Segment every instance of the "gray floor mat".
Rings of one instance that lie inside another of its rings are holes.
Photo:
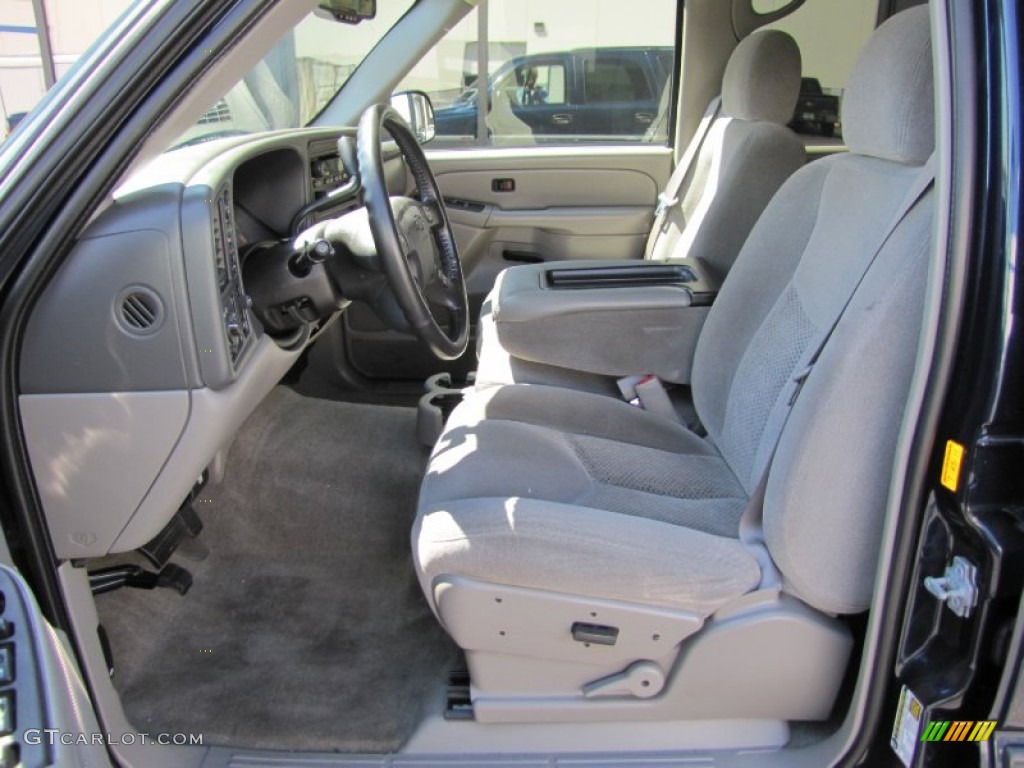
[[[204,493],[197,507],[206,525],[202,538],[212,552],[201,564],[180,560],[196,576],[193,588],[184,599],[166,590],[151,593],[126,589],[97,597],[101,619],[110,637],[116,665],[115,683],[132,724],[151,733],[203,732],[206,743],[262,748],[375,753],[395,751],[418,723],[456,661],[456,651],[432,615],[417,585],[411,560],[409,536],[425,455],[415,440],[415,412],[411,409],[346,404],[309,399],[279,387],[245,425],[231,451],[225,483]]]

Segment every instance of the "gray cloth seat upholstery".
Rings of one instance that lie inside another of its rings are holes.
[[[928,9],[918,7],[895,16],[877,30],[857,60],[846,94],[844,124],[849,153],[810,163],[785,182],[754,227],[704,325],[693,366],[693,401],[709,435],[702,439],[672,421],[609,398],[551,386],[512,384],[474,392],[455,410],[429,462],[413,535],[414,558],[426,596],[437,609],[436,584],[451,577],[570,595],[609,599],[710,617],[762,586],[766,573],[740,537],[740,517],[771,461],[763,505],[763,537],[784,593],[823,615],[861,612],[869,606],[892,467],[918,343],[931,244],[933,193],[923,196],[886,240],[894,213],[918,180],[935,144]],[[789,406],[805,357],[827,336],[828,341],[794,405]],[[831,317],[846,306],[830,337]]]
[[[684,428],[606,397],[539,385],[499,387],[477,393],[455,411],[433,456],[421,493],[428,507],[417,523],[414,554],[427,595],[434,577],[446,573],[573,594],[628,600],[707,613],[758,584],[758,563],[736,539],[737,526],[747,498],[743,488],[716,449]]]
[[[799,94],[802,68],[799,48],[793,38],[780,30],[760,30],[741,40],[730,57],[722,80],[720,109],[678,191],[678,204],[670,208],[664,225],[645,251],[645,258],[660,259],[686,257],[699,258],[721,277],[729,271],[753,225],[780,185],[807,161],[803,141],[785,125],[791,120]]]
[[[793,37],[779,30],[760,30],[741,41],[731,56],[723,77],[721,106],[677,192],[678,203],[670,208],[658,231],[651,234],[643,257],[647,259],[698,258],[717,279],[723,278],[731,268],[749,232],[776,191],[807,160],[802,140],[785,125],[791,118],[799,93],[801,78],[801,56]],[[566,369],[508,355],[497,337],[491,310],[495,305],[493,293],[481,308],[478,383],[544,383],[604,393],[615,392],[614,381],[598,376],[573,374]]]

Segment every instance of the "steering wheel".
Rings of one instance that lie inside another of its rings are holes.
[[[358,161],[370,227],[385,276],[411,330],[442,360],[452,360],[463,354],[467,347],[469,331],[469,312],[465,283],[455,241],[438,186],[420,146],[404,119],[388,104],[378,104],[367,108],[360,119],[357,138]],[[382,129],[393,138],[415,181],[418,198],[390,196],[387,187],[382,148]],[[443,328],[430,309],[431,303],[447,310],[448,317]]]

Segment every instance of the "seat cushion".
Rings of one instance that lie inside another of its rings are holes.
[[[511,385],[473,393],[456,409],[433,453],[421,492],[419,516],[413,535],[414,554],[426,594],[437,576],[451,574],[509,585],[676,608],[706,615],[759,584],[759,565],[738,540],[738,522],[748,498],[723,459],[711,445],[679,425],[607,397],[536,385]]]

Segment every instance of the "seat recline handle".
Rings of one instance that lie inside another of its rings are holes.
[[[590,682],[583,687],[584,697],[591,698],[618,696],[630,696],[643,699],[650,698],[661,692],[664,687],[666,680],[663,670],[652,661],[638,661],[631,664],[619,673]]]

